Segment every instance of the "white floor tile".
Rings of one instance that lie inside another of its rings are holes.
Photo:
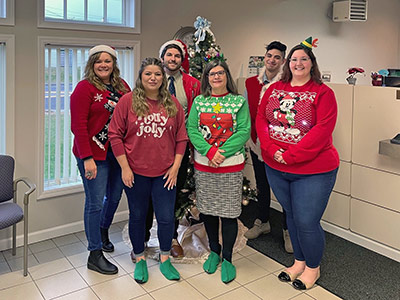
[[[4,290],[0,290],[0,299],[25,300],[43,300],[43,298],[41,294],[34,283],[30,282],[25,284],[20,285],[10,288]]]
[[[23,276],[23,271],[21,270],[19,271],[13,272],[0,275],[0,290],[22,284],[30,282],[32,282],[32,280],[31,276]]]
[[[86,267],[87,263],[89,254],[89,252],[84,252],[86,253],[80,253],[75,255],[69,256],[66,257],[72,265],[76,268],[80,267],[85,265]]]
[[[95,294],[90,288],[85,288],[81,290],[59,297],[54,299],[61,300],[97,300],[99,299]]]
[[[250,260],[260,266],[266,270],[271,273],[282,269],[284,266],[270,258],[266,256],[261,253],[257,252],[257,253],[247,256],[246,258]]]
[[[82,253],[88,253],[87,247],[82,243],[84,242],[79,241],[79,242],[66,245],[62,246],[59,247],[62,253],[66,256],[70,256]]]
[[[68,234],[60,237],[54,238],[53,240],[56,245],[60,247],[61,246],[67,245],[69,244],[76,243],[80,241],[76,235],[72,234]]]
[[[46,277],[69,270],[71,270],[73,267],[70,263],[66,258],[62,258],[62,259],[55,260],[47,263],[40,264],[29,269],[29,272],[33,279],[33,280],[37,280]]]
[[[279,280],[274,274],[272,274],[245,285],[246,288],[259,297],[263,299],[274,300],[286,300],[294,297],[301,294],[301,292],[294,289],[290,284],[281,282]]]
[[[138,284],[136,283],[131,275],[124,275],[126,276],[119,277],[115,279],[111,280],[92,286],[92,288],[98,297],[103,300],[125,300],[132,299],[139,296],[146,294],[145,290]]]
[[[246,245],[240,252],[238,252],[239,254],[245,257],[252,254],[258,253],[259,252],[250,247]]]
[[[23,246],[16,248],[16,254],[14,257],[12,254],[12,249],[10,249],[3,251],[3,254],[6,260],[13,260],[17,258],[23,257]],[[32,254],[28,244],[28,255]]]
[[[240,286],[235,280],[227,284],[223,283],[221,280],[221,273],[219,269],[213,274],[208,274],[204,272],[198,275],[189,278],[187,281],[189,283],[193,286],[200,292],[208,298],[212,298],[226,293]]]
[[[179,299],[185,300],[189,299],[194,300],[202,300],[207,298],[198,291],[195,288],[185,281],[181,281],[177,283],[163,288],[155,291],[150,294],[154,299],[159,300],[181,300]]]
[[[11,270],[7,262],[5,261],[1,262],[0,263],[0,275],[3,274],[11,272]]]
[[[22,257],[11,260],[8,260],[8,263],[10,267],[13,272],[18,270],[22,270],[23,268],[23,257]],[[39,263],[36,258],[32,255],[28,255],[28,270],[29,272],[29,268],[35,266],[39,264]]]
[[[47,240],[31,244],[28,246],[32,253],[36,253],[51,249],[57,247],[55,243],[50,239],[51,240]]]
[[[241,287],[227,293],[213,299],[218,300],[234,300],[238,299],[249,300],[257,300],[261,299],[254,294],[250,292],[250,291],[243,287]]]
[[[45,299],[49,299],[57,297],[79,290],[87,287],[87,285],[76,270],[71,270],[51,276],[35,281],[43,295],[44,295]]]
[[[235,261],[234,264],[236,267],[236,271],[237,275],[235,280],[239,283],[243,285],[251,281],[253,281],[262,277],[270,273],[264,269],[250,260],[246,258],[242,258],[242,259]]]
[[[60,248],[53,248],[37,253],[34,254],[34,255],[37,259],[39,263],[45,263],[60,259],[65,257],[63,253],[58,249]]]

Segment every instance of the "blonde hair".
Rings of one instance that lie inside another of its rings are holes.
[[[165,110],[169,117],[175,117],[177,113],[178,109],[169,92],[167,88],[167,79],[162,64],[160,60],[156,58],[146,58],[142,61],[135,87],[132,93],[132,109],[135,114],[142,117],[148,115],[150,109],[148,104],[146,100],[146,95],[142,81],[142,74],[145,68],[150,65],[154,65],[159,67],[162,73],[163,80],[161,85],[159,89],[158,98],[158,102],[161,107]]]
[[[95,62],[100,58],[101,53],[105,53],[110,54],[106,52],[99,52],[90,56],[88,60],[85,68],[84,77],[87,80],[98,89],[103,91],[106,90],[106,86],[99,77],[95,74],[94,70],[94,66]],[[117,64],[117,58],[112,55],[109,56],[112,58],[113,64],[113,70],[110,76],[110,82],[111,86],[117,90],[125,93],[127,90],[120,76],[120,71]]]

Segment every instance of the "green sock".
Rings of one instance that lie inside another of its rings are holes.
[[[160,263],[160,270],[163,275],[169,280],[178,280],[180,279],[180,275],[179,273],[171,263],[169,257],[167,260],[162,263]]]
[[[224,259],[221,266],[221,279],[224,283],[228,283],[235,279],[236,275],[236,269],[234,265],[225,259]]]
[[[218,254],[212,251],[211,251],[209,256],[205,263],[203,264],[203,268],[206,273],[211,274],[215,273],[216,269],[217,271],[218,264],[219,264],[221,260]]]
[[[146,260],[143,259],[136,263],[136,265],[134,273],[134,277],[135,281],[142,284],[148,281],[148,272]]]

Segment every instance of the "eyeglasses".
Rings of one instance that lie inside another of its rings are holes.
[[[223,70],[221,70],[217,72],[211,72],[207,75],[210,77],[215,77],[217,74],[219,77],[223,77],[221,76],[225,75],[225,71]]]
[[[307,57],[303,57],[299,59],[297,58],[291,58],[288,60],[292,63],[297,63],[299,61],[302,63],[304,63],[310,60],[311,59]]]

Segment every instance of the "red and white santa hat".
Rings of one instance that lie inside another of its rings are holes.
[[[183,60],[187,55],[187,51],[185,51],[185,46],[183,42],[179,40],[170,40],[166,42],[160,47],[159,53],[159,57],[162,58],[162,53],[165,48],[170,45],[174,45],[178,46],[181,50],[183,54]]]
[[[93,55],[94,54],[101,52],[105,52],[117,58],[117,54],[116,53],[115,48],[112,47],[107,45],[99,45],[95,46],[89,50],[89,57]]]

